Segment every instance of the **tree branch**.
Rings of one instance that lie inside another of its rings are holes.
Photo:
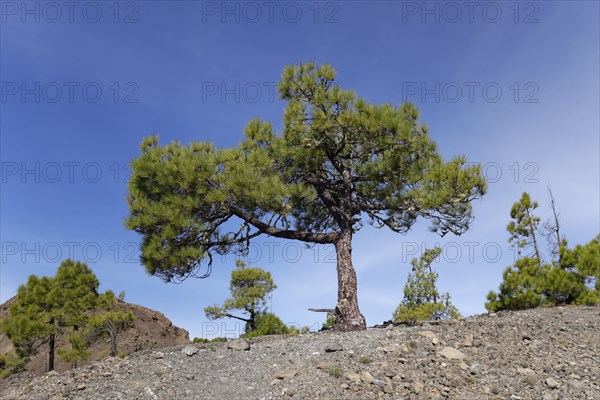
[[[274,227],[262,221],[258,218],[247,212],[231,205],[231,210],[233,214],[257,228],[261,233],[265,233],[270,236],[281,238],[298,240],[306,242],[325,244],[335,243],[338,236],[338,232],[330,233],[314,233],[303,231],[282,229]]]

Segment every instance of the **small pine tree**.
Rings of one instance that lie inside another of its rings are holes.
[[[411,261],[412,267],[412,271],[409,275],[404,290],[404,297],[402,302],[393,313],[393,320],[396,322],[401,322],[413,324],[419,321],[447,319],[460,317],[458,310],[450,303],[450,298],[449,293],[439,294],[436,285],[438,274],[432,270],[431,265],[441,252],[441,248],[427,249],[418,261],[416,258]]]
[[[328,311],[326,320],[322,327],[323,330],[327,330],[332,328],[334,327],[336,318],[335,319],[335,314],[331,312],[329,312]]]
[[[58,349],[58,353],[64,361],[71,363],[72,367],[77,367],[77,362],[85,360],[92,354],[88,349],[90,342],[89,337],[83,332],[79,330],[75,330],[73,333],[68,336],[67,341],[70,343],[71,347],[70,349],[63,349],[65,348]]]
[[[265,312],[256,315],[255,322],[255,328],[251,329],[248,321],[246,328],[247,333],[243,335],[246,338],[268,335],[289,334],[290,330],[279,317],[271,313]]]
[[[532,213],[538,206],[538,202],[532,201],[528,193],[524,192],[520,200],[513,205],[510,214],[513,219],[508,225],[507,229],[510,234],[509,242],[515,247],[520,255],[525,248],[529,247],[533,247],[533,255],[541,268],[542,261],[537,239],[538,227],[541,219]]]
[[[236,270],[232,271],[230,285],[231,297],[225,300],[223,306],[216,305],[207,307],[203,310],[209,320],[213,320],[221,318],[233,318],[246,322],[246,333],[249,333],[257,329],[257,317],[266,311],[267,296],[276,288],[270,273],[260,268],[248,268],[243,261],[238,261]],[[242,316],[231,313],[237,309],[249,315]]]
[[[135,317],[132,311],[126,311],[118,304],[123,296],[115,297],[114,293],[110,290],[99,296],[98,303],[98,308],[104,312],[91,316],[88,329],[92,337],[109,337],[111,346],[110,355],[114,357],[118,355],[117,341],[119,333],[125,331],[132,325]]]
[[[4,355],[0,354],[0,379],[3,379],[9,376],[9,375],[23,371],[25,367],[24,360],[15,353],[13,352]]]
[[[488,292],[487,299],[486,308],[492,311],[507,310],[518,310],[534,308],[544,304],[544,299],[539,292],[539,282],[543,272],[535,258],[526,257],[516,261],[514,266],[508,267],[503,273],[503,281],[500,285],[500,289],[498,294],[492,291]]]

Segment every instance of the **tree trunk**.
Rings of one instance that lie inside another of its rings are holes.
[[[73,361],[71,364],[71,369],[73,369],[77,368],[77,361]],[[74,324],[73,329],[74,335],[78,330],[78,326]],[[74,351],[74,347],[72,344],[71,346]]]
[[[335,309],[335,314],[336,320],[334,329],[339,331],[360,330],[366,329],[366,321],[359,309],[357,297],[357,279],[355,270],[352,263],[352,230],[342,230],[339,240],[335,243],[337,259],[338,289],[338,302]]]
[[[48,359],[48,371],[53,371],[54,369],[54,360],[55,356],[54,352],[55,344],[55,333],[52,333],[49,340],[48,351],[49,352]]]
[[[250,313],[250,317],[248,321],[249,327],[249,332],[256,330],[256,312],[253,310],[251,310]]]
[[[118,353],[117,350],[117,327],[111,322],[109,322],[110,339],[111,343],[111,350],[110,354],[112,357],[116,357]]]

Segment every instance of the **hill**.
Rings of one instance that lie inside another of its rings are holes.
[[[385,328],[373,328],[366,331],[341,333],[324,332],[285,337],[260,337],[247,342],[242,340],[140,351],[122,359],[110,358],[67,373],[51,373],[39,376],[22,373],[0,382],[3,399],[162,399],[462,399],[513,399],[517,400],[600,399],[600,307],[560,307],[485,314],[458,320],[424,324],[412,327],[390,325]]]
[[[128,354],[145,349],[159,348],[189,343],[189,335],[187,331],[176,326],[161,313],[141,306],[124,302],[119,302],[119,307],[126,311],[132,311],[136,318],[131,328],[119,334],[118,343],[118,350],[124,354]],[[40,343],[38,350],[30,359],[26,366],[27,370],[34,373],[44,373],[47,369],[47,362],[48,356],[46,346]],[[103,341],[97,341],[89,348],[92,354],[89,360],[78,364],[84,366],[105,356],[110,350],[110,343]],[[0,334],[0,354],[6,354],[14,349],[13,345],[5,334]],[[0,319],[6,317],[10,306],[17,298],[13,297],[0,306]],[[55,363],[55,370],[60,371],[70,370],[70,365],[57,356]],[[56,343],[58,349],[66,344],[65,336],[59,336]]]

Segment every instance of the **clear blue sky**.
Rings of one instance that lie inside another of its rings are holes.
[[[162,142],[207,140],[226,147],[238,144],[247,121],[258,115],[280,127],[284,103],[271,96],[285,65],[311,60],[332,65],[338,72],[338,82],[374,103],[412,101],[418,105],[444,157],[465,153],[470,161],[483,163],[489,182],[489,194],[474,204],[475,221],[467,235],[440,239],[421,222],[405,236],[366,227],[354,237],[354,263],[358,273],[360,306],[370,325],[387,320],[402,298],[402,289],[418,247],[444,245],[443,259],[437,264],[440,290],[451,292],[453,301],[464,315],[483,312],[486,292],[499,286],[502,271],[514,258],[506,233],[510,207],[526,190],[540,203],[539,216],[549,218],[546,187],[550,183],[555,194],[564,232],[573,245],[591,240],[600,231],[599,144],[599,3],[595,1],[479,2],[470,7],[461,2],[344,1],[332,2],[233,2],[165,1],[81,2],[68,6],[60,2],[5,2],[1,3],[1,231],[0,301],[10,298],[30,274],[53,275],[61,260],[70,257],[87,262],[100,279],[102,290],[125,291],[128,301],[161,311],[176,324],[190,331],[191,337],[211,334],[216,326],[207,324],[202,308],[222,301],[228,295],[228,283],[235,257],[215,261],[212,277],[172,286],[146,274],[138,259],[139,236],[125,229],[127,163],[138,155],[141,138],[158,132]],[[332,307],[336,300],[336,275],[330,247],[307,250],[301,244],[264,238],[256,242],[248,262],[271,271],[278,286],[272,300],[272,310],[288,323],[316,326],[325,316],[306,311],[310,307]],[[234,335],[235,323],[219,324],[220,334]]]

